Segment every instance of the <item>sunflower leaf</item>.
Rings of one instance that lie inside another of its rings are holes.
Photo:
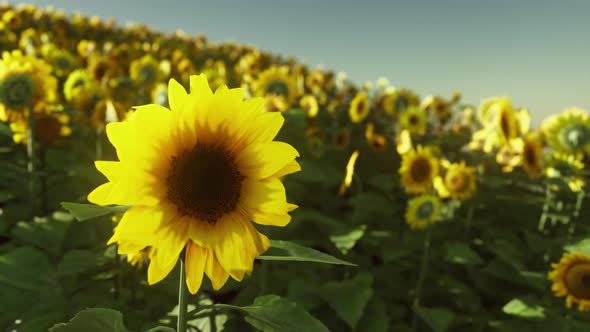
[[[320,292],[321,297],[331,306],[341,319],[345,321],[353,331],[355,331],[368,303],[373,296],[373,275],[366,273],[361,273],[351,279],[340,281],[333,281],[325,283]]]
[[[124,212],[131,207],[127,206],[101,206],[89,204],[74,203],[68,202],[62,202],[61,204],[63,208],[69,211],[77,220],[82,221],[88,220],[102,216]]]
[[[11,137],[13,133],[12,132],[12,131],[7,124],[3,123],[0,122],[0,135],[4,136]]]
[[[531,304],[525,303],[522,299],[515,298],[509,302],[502,308],[503,312],[507,314],[524,318],[539,319],[545,318],[544,308],[538,305]]]
[[[342,260],[311,248],[304,247],[289,241],[272,240],[271,242],[272,248],[278,249],[282,252],[277,252],[277,255],[261,255],[256,258],[263,260],[286,261],[296,261],[315,262],[319,263],[340,265],[357,266],[355,264]]]
[[[446,308],[429,308],[418,306],[415,310],[420,317],[430,326],[433,331],[438,332],[443,332],[447,331],[450,325],[455,318],[455,314],[450,310]]]
[[[92,308],[81,311],[67,323],[60,323],[52,327],[49,331],[52,332],[73,332],[77,331],[94,332],[112,331],[113,332],[128,332],[124,325],[122,314],[115,310],[100,308]]]

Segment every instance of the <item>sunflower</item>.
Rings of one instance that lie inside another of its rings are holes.
[[[312,95],[306,95],[300,99],[300,106],[304,109],[306,113],[308,118],[315,118],[317,115],[319,111],[319,107],[317,99]]]
[[[286,143],[273,141],[284,121],[280,113],[263,112],[263,100],[259,98],[243,101],[244,90],[221,87],[214,94],[210,89],[206,75],[190,76],[190,95],[176,80],[169,80],[169,98],[171,109],[156,105],[139,106],[126,122],[109,123],[106,128],[107,135],[117,151],[120,162],[97,161],[96,166],[110,180],[89,194],[88,200],[99,205],[117,204],[133,206],[122,217],[109,243],[119,243],[119,254],[134,253],[150,245],[154,251],[148,270],[148,284],[154,284],[166,277],[176,264],[181,252],[185,249],[186,280],[189,291],[194,294],[200,287],[204,272],[209,277],[215,290],[221,288],[230,276],[239,281],[252,272],[254,259],[270,247],[269,239],[257,231],[250,219],[261,225],[285,226],[291,219],[288,212],[297,207],[286,202],[285,189],[278,177],[301,170],[295,158],[299,156],[298,151]]]
[[[221,86],[226,84],[227,78],[226,67],[224,62],[220,60],[214,61],[208,60],[205,64],[201,72],[205,74],[208,77],[209,83],[212,89],[216,89]]]
[[[317,94],[322,92],[325,80],[325,77],[323,72],[319,70],[317,70],[308,74],[305,80],[305,84],[308,89],[312,92]]]
[[[87,111],[94,98],[99,94],[99,89],[96,83],[92,79],[88,71],[81,69],[71,72],[64,84],[64,96],[67,102],[76,108],[83,111]]]
[[[35,141],[46,146],[51,145],[55,145],[63,143],[63,138],[71,135],[71,130],[69,125],[70,119],[68,115],[62,110],[61,106],[49,105],[38,105],[37,107],[43,109],[39,111],[35,110]],[[28,140],[28,134],[29,122],[25,120],[11,122],[10,127],[13,133],[13,141],[18,144],[26,144]]]
[[[161,80],[163,75],[160,70],[158,61],[150,55],[146,55],[131,62],[130,67],[130,76],[132,80],[143,86],[152,87]]]
[[[476,190],[476,185],[475,168],[466,166],[465,162],[461,161],[460,163],[454,163],[449,166],[445,174],[444,179],[438,176],[435,180],[435,187],[440,197],[444,198],[449,197],[458,200],[465,200],[472,197]]]
[[[578,310],[582,312],[590,310],[590,257],[581,252],[567,253],[562,256],[560,262],[552,264],[553,270],[548,273],[548,277],[552,284],[552,290],[556,297],[566,297],[566,307],[571,308],[573,304],[578,304]]]
[[[405,129],[414,134],[424,135],[426,131],[427,121],[426,111],[422,108],[412,106],[407,108],[407,110],[401,114],[400,119],[400,124],[402,129]]]
[[[370,111],[370,107],[368,97],[364,92],[358,92],[352,100],[349,107],[349,115],[352,122],[356,123],[360,122],[366,118]]]
[[[61,78],[65,77],[76,68],[76,59],[68,50],[60,49],[51,44],[48,44],[43,47],[44,51],[42,50],[48,63],[52,66],[54,73],[56,77]]]
[[[41,109],[35,106],[40,103],[47,104],[53,102],[56,97],[57,80],[51,74],[51,67],[41,60],[29,55],[23,55],[21,51],[17,50],[10,52],[4,52],[0,64],[0,121],[18,121],[23,120],[27,108],[31,106],[35,109]]]
[[[326,147],[326,140],[324,132],[317,128],[313,127],[306,130],[306,144],[307,150],[311,155],[313,157],[317,159],[322,157],[325,151]]]
[[[541,129],[548,144],[554,151],[566,153],[578,153],[584,151],[590,152],[590,119],[584,110],[574,108],[570,108],[557,115],[553,116],[542,122]]]
[[[279,95],[267,95],[264,99],[264,107],[265,111],[270,112],[283,112],[288,110],[288,104],[283,96]]]
[[[430,195],[422,195],[409,200],[405,216],[406,222],[412,230],[421,230],[436,222],[440,216],[440,201],[436,196]]]
[[[253,95],[262,97],[269,95],[278,95],[283,96],[288,106],[288,107],[292,106],[297,98],[300,94],[296,78],[289,74],[289,68],[286,66],[273,66],[260,73],[258,79],[253,84]]]
[[[543,146],[542,142],[539,135],[530,133],[525,139],[523,143],[522,160],[522,165],[525,171],[533,178],[537,178],[541,171],[542,166]]]
[[[88,70],[92,78],[98,82],[104,82],[110,78],[118,75],[119,71],[115,62],[110,58],[103,56],[98,57],[92,57],[89,62]]]
[[[97,102],[93,109],[91,117],[91,126],[96,129],[100,128],[108,123],[122,121],[127,118],[127,108],[121,104],[117,102],[113,102],[110,100],[101,100]]]
[[[411,91],[407,89],[402,89],[398,90],[392,89],[385,94],[382,100],[382,104],[385,111],[391,115],[395,116],[403,112],[408,108],[414,106],[418,106],[420,102],[420,98],[416,94]]]
[[[377,151],[382,150],[387,146],[387,139],[382,135],[378,134],[374,132],[374,127],[373,123],[368,123],[365,132],[365,137],[370,148]]]
[[[148,263],[151,258],[153,254],[153,252],[150,247],[146,247],[142,249],[135,253],[131,253],[127,254],[127,261],[130,265],[135,266],[136,266],[140,269],[142,268],[144,264]]]
[[[438,174],[439,168],[439,164],[437,160],[433,155],[431,149],[427,147],[423,147],[419,145],[417,149],[413,149],[403,155],[400,170],[402,184],[408,193],[424,193],[432,189],[433,180]]]
[[[545,168],[544,175],[548,178],[553,181],[566,183],[573,192],[579,192],[583,187],[585,183],[583,179],[584,175],[584,165],[582,161],[582,155],[573,155],[561,153],[552,153],[549,157],[546,163],[547,167]]]

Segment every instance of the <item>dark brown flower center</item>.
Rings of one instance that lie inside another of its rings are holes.
[[[590,263],[579,263],[570,267],[566,272],[564,278],[565,284],[568,291],[573,295],[578,298],[590,300]]]
[[[527,143],[529,144],[525,144],[524,152],[524,156],[525,164],[529,166],[530,167],[536,167],[538,163],[538,155],[535,146],[531,143]]]
[[[167,194],[169,201],[176,205],[178,212],[183,215],[214,223],[221,217],[227,213],[235,210],[241,194],[242,182],[244,178],[240,173],[233,157],[227,150],[220,146],[198,144],[193,149],[185,151],[172,158],[170,169],[166,179],[167,187]]]
[[[415,159],[410,168],[410,172],[412,179],[416,182],[422,182],[428,179],[431,175],[431,167],[430,163],[428,159],[423,157],[418,157],[420,158]]]
[[[503,136],[508,139],[512,137],[512,127],[510,121],[510,115],[506,112],[502,112],[500,116],[500,125]]]

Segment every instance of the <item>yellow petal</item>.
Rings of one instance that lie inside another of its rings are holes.
[[[172,208],[165,205],[161,207],[156,207],[134,206],[125,212],[115,229],[113,237],[110,239],[109,244],[116,242],[131,242],[138,245],[149,246],[156,244],[159,240],[158,231],[162,225],[167,223],[176,216],[176,211]]]
[[[262,145],[252,145],[245,149],[237,156],[236,161],[241,173],[253,179],[261,179],[269,177],[281,170],[294,160],[300,155],[297,150],[289,144],[282,142],[273,141]]]
[[[205,271],[211,282],[214,289],[217,290],[221,289],[227,281],[230,275],[222,268],[217,259],[213,250],[208,251],[207,263],[205,269]]]
[[[158,241],[156,245],[157,250],[156,254],[163,262],[163,264],[167,264],[177,260],[182,250],[188,242],[188,224],[185,223],[183,218],[176,218],[158,228],[157,237]]]
[[[159,282],[165,278],[169,274],[176,264],[178,257],[176,257],[176,260],[169,260],[163,259],[157,255],[157,249],[156,252],[151,258],[150,263],[148,269],[148,284],[152,285]]]
[[[168,98],[171,110],[178,110],[182,109],[182,106],[186,103],[186,99],[188,95],[186,91],[182,85],[174,79],[170,79],[168,87]]]
[[[185,260],[186,268],[185,270],[187,287],[191,294],[196,294],[201,286],[207,258],[208,251],[205,249],[197,245],[191,241],[189,241],[187,247]]]
[[[242,191],[240,205],[247,213],[250,218],[257,223],[265,225],[284,226],[290,222],[291,218],[287,215],[290,207],[286,200],[286,195],[284,186],[281,181],[276,178],[272,178],[261,181],[257,181],[248,179],[243,182],[242,187]]]
[[[237,280],[243,277],[243,273],[251,273],[254,259],[270,247],[270,242],[267,237],[257,231],[250,222],[238,215],[232,214],[228,214],[216,223],[216,231],[219,232],[218,236],[218,240],[215,247],[215,254],[222,268],[230,274],[233,278]]]
[[[274,177],[283,177],[283,176],[297,172],[301,170],[301,168],[297,161],[293,160],[284,167],[271,176]]]
[[[198,75],[190,75],[190,95],[205,96],[209,97],[213,95],[213,93],[210,88],[208,82],[207,77],[203,74]]]

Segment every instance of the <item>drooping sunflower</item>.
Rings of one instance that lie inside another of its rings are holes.
[[[405,216],[406,222],[412,230],[421,230],[436,222],[440,216],[440,201],[435,195],[422,195],[409,200]]]
[[[368,96],[363,92],[358,92],[352,100],[349,107],[349,116],[352,122],[356,123],[360,122],[366,118],[370,111],[370,106]]]
[[[64,112],[60,106],[54,105],[46,105],[40,104],[36,106],[42,109],[35,112],[35,141],[46,146],[51,145],[55,145],[64,143],[63,138],[71,135],[70,120],[69,116]],[[13,133],[13,141],[18,144],[26,144],[28,140],[28,133],[29,123],[26,119],[22,121],[15,121],[10,123],[10,127]]]
[[[419,145],[416,149],[411,150],[402,156],[402,160],[400,169],[401,181],[403,186],[408,193],[424,193],[430,191],[432,187],[434,178],[438,175],[439,169],[439,165],[438,161],[434,156],[431,149],[427,147],[423,147]]]
[[[253,84],[253,95],[262,97],[270,95],[278,95],[283,96],[289,108],[293,105],[300,94],[298,84],[296,78],[289,74],[289,68],[286,66],[273,66],[260,73],[257,80]]]
[[[522,162],[523,169],[528,173],[531,178],[536,178],[540,175],[542,167],[543,148],[543,144],[540,137],[537,133],[532,133],[527,135],[523,141]]]
[[[308,118],[314,118],[318,115],[319,109],[319,107],[317,99],[312,95],[306,95],[300,99],[300,106],[304,109],[306,113]]]
[[[449,197],[459,200],[465,200],[472,197],[476,190],[476,183],[475,168],[466,166],[465,162],[461,161],[460,163],[455,163],[451,164],[446,171],[444,178],[438,177],[435,180],[435,187],[440,197],[444,198]]]
[[[404,111],[400,116],[400,123],[402,130],[404,129],[408,130],[412,134],[424,135],[426,131],[427,123],[427,117],[426,113],[424,109],[419,107],[411,106]]]
[[[244,101],[244,90],[221,87],[213,94],[204,75],[190,76],[190,95],[174,79],[169,82],[170,109],[156,105],[139,106],[127,121],[108,124],[106,130],[109,139],[116,149],[120,162],[96,161],[96,167],[110,180],[89,194],[89,201],[101,205],[116,204],[133,205],[123,216],[108,243],[119,243],[119,254],[135,253],[150,245],[154,252],[148,268],[148,283],[153,284],[162,280],[175,266],[181,252],[185,249],[186,279],[189,291],[195,294],[201,285],[203,274],[207,274],[215,289],[222,288],[229,276],[239,281],[247,274],[251,273],[254,259],[270,247],[270,243],[267,237],[257,231],[251,221],[265,225],[284,226],[291,221],[288,212],[297,207],[286,202],[285,189],[279,178],[301,169],[295,159],[300,154],[287,143],[273,141],[284,121],[280,113],[263,112],[263,99],[257,98]]]
[[[548,277],[552,284],[552,290],[556,297],[566,297],[566,307],[571,308],[573,304],[577,304],[579,311],[590,311],[590,256],[578,251],[574,253],[567,253],[562,256],[560,262],[552,264],[553,270],[548,273]]]
[[[584,175],[584,166],[581,155],[574,155],[562,153],[553,153],[548,156],[548,160],[546,162],[546,167],[543,174],[552,181],[564,183],[574,192],[580,191],[585,186]]]
[[[11,52],[4,52],[0,64],[0,121],[8,121],[10,122],[23,120],[27,109],[31,106],[35,109],[39,109],[36,105],[40,103],[44,104],[48,104],[54,101],[56,97],[57,80],[51,75],[51,67],[41,60],[29,55],[24,55],[18,49]]]
[[[548,144],[552,149],[558,152],[569,153],[573,154],[585,151],[590,152],[590,118],[586,112],[580,109],[574,108],[570,108],[557,115],[552,116],[544,121],[540,127]]]

